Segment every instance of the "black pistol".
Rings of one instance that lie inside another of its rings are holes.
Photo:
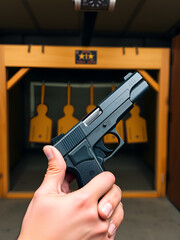
[[[133,104],[149,87],[147,83],[138,72],[133,73],[128,73],[124,78],[124,82],[102,101],[98,104],[96,108],[81,120],[65,134],[61,134],[52,140],[52,144],[60,151],[66,162],[67,166],[67,171],[71,172],[76,178],[79,188],[85,185],[95,176],[104,171],[103,164],[106,160],[112,157],[124,143],[123,141],[116,131],[116,125],[125,115],[128,112],[133,108]],[[102,140],[105,135],[110,133],[115,135],[118,140],[118,146],[113,150],[106,148]]]

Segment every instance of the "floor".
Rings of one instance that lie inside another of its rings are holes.
[[[178,210],[171,204],[167,198],[160,199],[123,199],[124,208],[125,212],[125,217],[123,222],[119,228],[115,239],[118,240],[180,240],[180,214]],[[20,229],[22,219],[26,210],[29,200],[10,200],[0,199],[0,239],[7,240],[16,240]]]

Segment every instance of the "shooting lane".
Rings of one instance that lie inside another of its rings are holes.
[[[0,100],[1,108],[0,129],[1,133],[0,144],[1,163],[0,168],[0,183],[2,186],[1,196],[5,198],[29,198],[33,196],[33,190],[27,191],[28,187],[22,191],[14,190],[11,185],[13,176],[10,172],[11,165],[15,165],[17,160],[13,159],[12,152],[16,151],[18,157],[22,158],[23,149],[22,148],[22,141],[26,142],[29,134],[25,134],[23,129],[28,128],[28,119],[22,117],[25,113],[23,109],[29,108],[30,102],[30,84],[27,90],[27,85],[33,80],[37,89],[31,88],[38,92],[36,101],[33,104],[37,106],[40,103],[41,87],[44,76],[36,79],[34,73],[40,72],[39,76],[45,70],[51,79],[46,85],[45,105],[50,97],[55,99],[56,103],[54,107],[59,113],[67,103],[67,83],[72,79],[61,79],[63,71],[65,76],[69,71],[77,79],[81,76],[81,81],[78,86],[77,82],[71,83],[71,104],[73,103],[75,107],[75,116],[79,119],[76,115],[76,100],[78,101],[79,96],[72,95],[83,86],[82,81],[86,86],[82,92],[82,99],[85,95],[87,99],[86,107],[89,105],[89,94],[91,82],[87,79],[84,81],[85,76],[97,78],[103,74],[102,79],[104,79],[107,73],[106,81],[101,81],[102,87],[104,82],[108,87],[107,91],[111,92],[112,82],[115,78],[115,83],[118,84],[123,80],[122,76],[130,71],[138,70],[149,83],[150,87],[149,93],[143,98],[144,106],[142,110],[146,116],[150,116],[153,110],[154,125],[148,124],[148,131],[152,132],[151,126],[155,128],[152,146],[154,154],[153,158],[154,166],[154,186],[148,190],[135,189],[123,190],[123,197],[160,197],[165,196],[166,182],[167,150],[168,103],[169,79],[169,66],[170,50],[167,48],[138,48],[84,47],[66,47],[44,46],[12,45],[1,45],[0,48],[1,59],[0,64],[1,73],[0,90]],[[91,64],[79,64],[77,57],[77,51],[78,55],[85,54],[97,55],[96,61]],[[96,82],[92,79],[94,87],[94,106],[102,99],[96,91]],[[56,132],[53,137],[57,134],[57,120],[62,116],[58,115],[53,121],[53,127]],[[52,117],[51,110],[54,106],[48,106],[48,116]],[[108,160],[106,166],[110,168],[113,164],[113,160]],[[22,89],[26,89],[25,98],[20,97]],[[56,98],[60,89],[64,89],[63,93],[59,92],[61,101]],[[121,150],[120,150],[118,163],[121,168]],[[133,150],[133,145],[125,143],[131,150]],[[53,71],[57,72],[57,80],[52,73]],[[30,146],[36,148],[36,144],[30,142]],[[79,116],[86,113],[84,108]],[[39,178],[43,176],[45,169],[42,169],[42,174]],[[7,113],[11,110],[11,116]],[[39,167],[37,162],[34,166]],[[56,91],[52,90],[53,86]],[[30,154],[31,150],[26,153]],[[114,78],[112,74],[116,74]],[[152,100],[150,96],[154,96]],[[153,80],[157,78],[157,81]],[[60,87],[57,87],[58,83]]]

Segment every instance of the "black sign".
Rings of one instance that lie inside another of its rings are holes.
[[[97,51],[83,50],[76,50],[75,53],[75,63],[78,64],[97,64]]]

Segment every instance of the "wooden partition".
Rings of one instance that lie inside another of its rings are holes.
[[[170,50],[166,48],[127,48],[93,47],[66,47],[62,46],[58,47],[54,46],[42,46],[12,45],[0,45],[0,133],[1,131],[0,138],[0,185],[0,197],[11,198],[29,198],[33,196],[33,192],[9,192],[8,149],[7,138],[8,129],[7,104],[6,95],[8,90],[16,84],[29,70],[31,68],[39,67],[40,68],[58,68],[81,69],[131,69],[138,70],[144,77],[148,81],[150,85],[158,94],[157,104],[156,109],[157,113],[156,126],[156,155],[155,159],[156,165],[156,189],[152,191],[125,191],[123,194],[124,197],[165,197],[166,185],[167,144],[168,115],[169,79],[169,66]],[[96,53],[97,57],[95,64],[80,64],[76,63],[76,55],[77,51],[91,51]],[[19,67],[21,68],[10,80],[6,79],[6,67]],[[159,79],[157,83],[145,70],[159,70]]]
[[[4,55],[5,57],[4,47],[0,47],[0,146],[1,144],[0,149],[0,197],[7,195],[5,194],[5,190],[7,194],[8,187],[7,185],[8,179],[7,175],[8,165],[7,167],[8,159],[8,154],[7,135],[8,137],[7,130],[7,106],[6,91],[7,93],[6,86],[6,79],[5,70]]]
[[[169,145],[169,169],[168,190],[168,196],[169,198],[178,209],[180,209],[180,185],[179,187],[180,179],[180,161],[179,140],[179,136],[180,126],[179,122],[180,118],[180,107],[179,109],[180,95],[179,93],[180,89],[180,33],[179,35],[173,38],[172,45],[173,62],[172,63],[172,82],[171,89],[170,110],[171,114],[170,123]]]

